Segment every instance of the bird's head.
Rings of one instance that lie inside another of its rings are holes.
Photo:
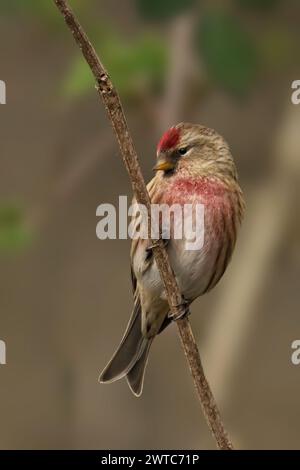
[[[165,132],[159,142],[157,148],[157,162],[154,168],[155,171],[163,171],[163,176],[171,176],[177,173],[184,174],[195,177],[206,176],[215,176],[232,177],[236,178],[236,171],[229,147],[225,140],[215,131],[204,126],[187,123],[180,123]]]

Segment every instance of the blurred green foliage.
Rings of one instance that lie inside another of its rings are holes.
[[[60,15],[58,15],[57,9],[54,4],[53,0],[1,0],[0,8],[1,14],[21,15],[23,14],[33,16],[41,20],[44,25],[64,28],[64,23]],[[74,9],[78,12],[82,11],[87,7],[89,7],[88,2],[82,2],[82,0],[72,0],[71,4]]]
[[[268,68],[275,71],[280,71],[286,65],[288,65],[293,62],[294,58],[293,54],[294,50],[295,39],[293,33],[280,25],[272,25],[274,27],[264,30],[260,38],[260,43],[259,52],[261,61],[264,65],[264,69]]]
[[[212,80],[231,91],[243,94],[248,91],[257,73],[258,65],[258,59],[255,44],[252,39],[242,27],[236,18],[227,13],[217,10],[210,10],[205,13],[199,26],[198,37],[198,43],[200,54],[206,65],[209,74]]]
[[[137,8],[142,17],[148,20],[165,20],[177,15],[188,9],[197,2],[194,0],[135,0],[136,2]]]
[[[40,1],[32,0],[1,0],[1,11],[3,12],[14,13],[18,12],[27,11],[31,13],[35,12],[40,15],[41,14],[48,16],[52,16],[55,11],[54,5],[50,2],[46,0],[38,0]]]
[[[262,10],[269,10],[278,5],[280,1],[281,0],[235,0],[236,3],[244,7],[253,8],[258,8]]]
[[[12,204],[5,204],[0,206],[0,252],[13,252],[17,251],[21,249],[27,245],[31,238],[29,233],[25,226],[24,222],[24,218],[23,211],[18,207]]]
[[[98,48],[101,58],[119,92],[123,98],[130,98],[139,96],[143,92],[155,89],[160,86],[163,80],[167,63],[167,52],[162,41],[157,37],[145,35],[137,39],[132,43],[125,42],[124,39],[113,33],[103,34],[102,30],[102,36],[100,40]],[[66,96],[71,98],[79,96],[93,89],[94,81],[89,68],[80,55],[77,55],[75,60],[71,65],[66,75],[63,85],[63,92]]]
[[[280,31],[275,28],[271,31],[267,28],[261,31],[256,31],[256,37],[251,36],[246,30],[248,19],[247,10],[251,9],[269,12],[279,4],[281,0],[233,0],[232,4],[242,8],[238,17],[231,14],[234,10],[225,9],[223,3],[215,3],[213,7],[207,2],[199,2],[200,22],[197,35],[198,49],[200,53],[200,60],[205,64],[208,76],[214,83],[231,93],[243,95],[250,90],[261,68],[281,66],[289,61],[289,47],[291,42],[288,32]],[[167,67],[168,47],[158,33],[154,36],[143,34],[134,41],[124,40],[113,27],[109,29],[100,24],[97,12],[101,11],[98,0],[91,0],[87,3],[80,0],[73,0],[69,2],[83,22],[88,20],[90,33],[103,62],[110,74],[123,99],[139,98],[143,93],[150,93],[159,89],[163,84]],[[39,19],[42,24],[58,27],[63,31],[65,26],[52,0],[1,0],[0,11],[14,14],[27,13]],[[138,12],[146,21],[166,21],[190,9],[197,4],[197,0],[133,0]],[[94,88],[94,80],[84,60],[77,54],[68,67],[62,85],[62,92],[68,98],[75,98],[83,95]]]

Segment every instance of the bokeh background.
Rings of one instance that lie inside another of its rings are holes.
[[[102,202],[118,203],[118,195],[131,195],[130,185],[111,129],[87,68],[52,0],[0,0],[0,78],[7,84],[7,104],[0,106],[1,169],[0,174],[0,337],[7,344],[7,365],[0,367],[0,447],[4,449],[52,448],[191,449],[215,448],[203,418],[174,325],[155,341],[147,372],[143,397],[135,399],[123,380],[111,385],[98,385],[97,378],[119,341],[132,308],[129,262],[130,241],[99,241],[96,237],[96,207]],[[206,371],[230,434],[238,449],[300,448],[300,368],[291,363],[291,341],[300,338],[299,296],[300,256],[299,186],[300,180],[300,106],[291,105],[291,82],[300,78],[300,6],[298,0],[235,0],[223,1],[163,0],[70,0],[120,91],[146,180],[151,178],[157,140],[164,129],[179,121],[198,122],[217,129],[230,142],[247,202],[247,214],[232,264],[216,289],[193,304],[192,322]]]

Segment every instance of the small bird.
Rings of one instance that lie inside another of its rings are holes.
[[[215,130],[196,124],[180,123],[167,130],[157,145],[157,162],[154,168],[156,174],[147,187],[152,204],[180,205],[191,204],[194,209],[196,204],[204,205],[204,240],[202,248],[195,250],[186,250],[186,238],[176,239],[172,230],[170,240],[164,240],[169,259],[184,300],[188,306],[198,297],[210,291],[222,277],[231,258],[236,241],[237,234],[244,212],[244,201],[242,192],[238,182],[237,171],[228,144]],[[150,240],[139,238],[132,241],[131,254],[131,266],[134,301],[133,311],[120,345],[100,376],[100,382],[112,382],[126,377],[129,387],[136,396],[141,396],[145,372],[150,348],[155,336],[164,330],[172,321],[163,285],[154,258]]]

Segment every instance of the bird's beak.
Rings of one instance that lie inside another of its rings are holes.
[[[171,160],[165,157],[160,157],[153,169],[155,171],[161,170],[164,171],[169,171],[175,168],[175,163]]]

